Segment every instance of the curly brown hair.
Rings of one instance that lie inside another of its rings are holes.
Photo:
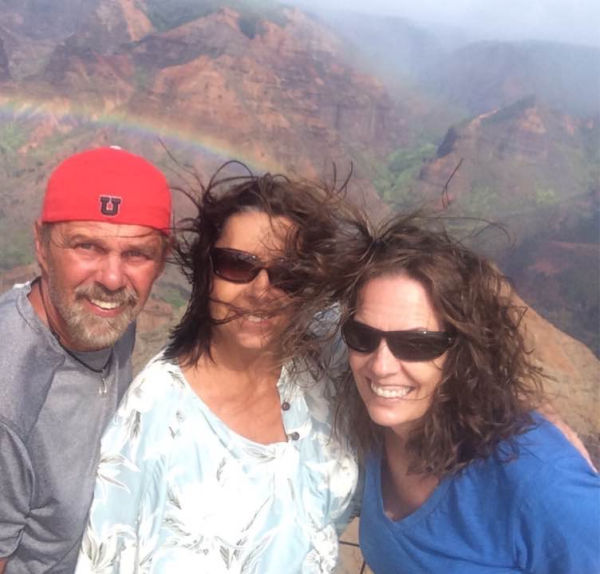
[[[343,296],[342,320],[354,314],[360,289],[372,279],[380,276],[402,274],[418,281],[425,287],[441,320],[454,336],[454,342],[446,353],[441,382],[434,393],[431,407],[409,435],[406,446],[411,459],[411,471],[441,476],[459,471],[474,460],[492,455],[502,440],[513,446],[507,456],[515,455],[513,438],[534,424],[529,412],[542,400],[542,371],[531,360],[520,326],[526,308],[516,305],[508,281],[493,264],[451,237],[443,228],[428,228],[426,220],[412,216],[397,216],[373,230],[364,222],[357,222],[354,244],[348,247],[348,257],[337,254],[338,276],[345,264],[349,270],[344,279],[347,286]],[[363,455],[377,447],[382,439],[382,430],[370,419],[348,368],[338,381],[337,397],[338,431],[350,434],[357,448]]]
[[[284,216],[294,223],[287,237],[284,255],[292,280],[286,282],[289,302],[278,305],[290,305],[294,312],[294,319],[279,342],[282,363],[301,356],[317,358],[325,324],[331,332],[331,322],[322,321],[322,327],[317,327],[319,314],[331,306],[334,296],[319,274],[323,263],[332,259],[341,226],[340,221],[353,209],[346,199],[346,188],[348,178],[338,184],[335,172],[331,184],[291,179],[284,175],[254,175],[249,168],[238,162],[227,162],[216,171],[206,186],[198,182],[199,189],[182,190],[192,200],[196,210],[196,215],[180,221],[176,227],[175,259],[191,284],[191,296],[184,316],[172,332],[165,354],[167,358],[176,359],[185,364],[194,364],[204,352],[209,354],[213,328],[216,322],[210,315],[209,308],[213,280],[211,252],[228,219],[237,213],[253,211],[266,213],[273,217]],[[295,255],[302,250],[303,245],[311,245],[311,258],[319,264],[306,267],[298,264]],[[230,168],[239,170],[241,165],[244,175],[226,175]],[[319,330],[319,338],[313,334]]]

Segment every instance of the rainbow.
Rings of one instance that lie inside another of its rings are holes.
[[[59,125],[86,125],[100,129],[108,128],[124,135],[138,138],[153,143],[162,142],[169,148],[177,149],[184,148],[186,152],[209,157],[220,163],[232,159],[239,160],[255,171],[267,171],[282,172],[281,166],[271,159],[259,159],[251,157],[232,146],[229,142],[215,138],[196,130],[171,125],[159,116],[147,117],[117,110],[107,111],[91,105],[74,102],[66,98],[41,99],[19,94],[5,95],[0,94],[0,124],[18,119],[52,118]]]

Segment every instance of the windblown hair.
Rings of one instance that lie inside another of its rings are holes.
[[[445,329],[454,334],[454,342],[445,355],[441,382],[434,392],[431,407],[410,434],[406,445],[411,461],[411,471],[441,476],[459,471],[474,460],[492,455],[501,441],[507,440],[510,447],[506,454],[509,458],[515,454],[513,438],[534,424],[528,413],[542,400],[542,371],[531,361],[520,326],[525,309],[515,304],[508,281],[493,264],[464,246],[441,229],[427,229],[423,221],[407,216],[393,218],[373,232],[366,224],[356,224],[356,242],[348,250],[350,275],[344,279],[349,286],[344,296],[344,318],[354,314],[360,289],[373,278],[392,275],[405,275],[421,283],[426,289]],[[343,433],[349,433],[360,453],[365,454],[375,448],[382,439],[382,430],[370,420],[349,370],[338,381],[338,422]],[[339,265],[344,265],[342,256],[338,256]]]
[[[314,337],[316,316],[330,307],[335,298],[327,286],[316,274],[322,269],[321,265],[301,266],[296,263],[296,256],[304,244],[311,245],[313,261],[329,260],[335,250],[341,221],[353,209],[345,198],[348,179],[337,185],[335,170],[332,185],[290,179],[283,175],[253,175],[248,168],[237,162],[228,162],[215,173],[206,186],[199,183],[200,190],[185,193],[194,203],[197,214],[178,223],[176,232],[178,239],[174,248],[174,255],[191,284],[191,295],[185,315],[172,332],[166,352],[166,358],[177,359],[184,364],[194,364],[204,352],[210,355],[210,346],[213,329],[217,322],[211,317],[209,309],[213,280],[211,251],[221,234],[228,219],[236,214],[246,212],[263,212],[273,217],[284,216],[294,223],[286,239],[284,256],[295,284],[289,287],[289,305],[293,310],[294,319],[280,340],[281,363],[302,355],[316,356],[322,337]],[[226,177],[222,174],[233,163],[247,169],[247,175]]]

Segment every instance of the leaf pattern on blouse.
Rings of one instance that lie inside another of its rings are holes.
[[[290,403],[290,409],[282,412],[284,428],[295,440],[265,445],[245,439],[228,428],[191,389],[178,366],[158,356],[141,372],[131,386],[104,437],[94,499],[77,566],[76,574],[163,574],[195,572],[250,574],[328,574],[334,570],[338,553],[337,535],[350,520],[356,498],[358,471],[356,461],[346,444],[339,443],[331,434],[331,412],[327,401],[328,381],[295,380],[284,367],[278,385],[281,400]]]

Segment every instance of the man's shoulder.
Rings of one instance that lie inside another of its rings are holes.
[[[31,291],[31,283],[17,284],[0,295],[0,336],[7,340],[8,336],[13,344],[10,346],[6,345],[0,346],[0,354],[3,350],[12,353],[13,349],[15,343],[23,338],[29,338],[32,333],[36,333],[41,334],[45,328],[43,324],[36,314],[29,300],[28,296]]]
[[[18,301],[27,296],[28,289],[28,285],[15,285],[10,289],[1,294],[0,295],[0,328],[4,328],[4,325],[9,322],[13,322],[21,316],[18,309]]]
[[[26,313],[28,286],[16,286],[0,295],[0,337],[5,341],[11,341],[11,345],[0,345],[0,372],[3,379],[7,380],[7,368],[10,373],[16,364],[12,359],[27,351],[27,347],[39,345],[38,337],[31,325],[31,321],[27,319]],[[4,383],[10,385],[10,380]]]
[[[36,328],[32,309],[27,309],[27,294],[30,288],[26,285],[16,287],[0,295],[0,337],[5,341],[10,340],[10,345],[0,345],[0,380],[1,384],[0,419],[4,424],[11,425],[24,438],[41,408],[56,369],[63,362],[63,357],[52,348],[40,329]]]

